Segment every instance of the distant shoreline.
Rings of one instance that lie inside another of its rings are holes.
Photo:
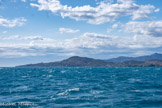
[[[17,67],[162,67],[162,54],[155,53],[155,54],[145,56],[135,57],[120,57],[107,60],[94,59],[92,58],[84,57],[74,56],[64,60],[56,62],[43,63],[31,64],[16,66]]]

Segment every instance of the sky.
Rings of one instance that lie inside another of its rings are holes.
[[[107,59],[116,57],[121,56],[127,56],[132,57],[145,55],[149,55],[155,53],[162,53],[162,12],[161,10],[162,0],[0,0],[0,67],[13,66],[32,63],[46,62],[50,62],[62,60],[68,58],[72,56],[78,56],[94,58],[101,59]]]

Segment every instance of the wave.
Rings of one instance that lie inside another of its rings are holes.
[[[80,88],[75,88],[71,89],[65,90],[65,92],[59,93],[57,94],[58,96],[67,95],[70,93],[68,92],[79,91],[80,91]]]

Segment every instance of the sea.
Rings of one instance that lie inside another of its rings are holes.
[[[0,108],[162,108],[162,67],[124,67],[120,68],[110,67],[106,68],[102,67],[97,68],[97,67],[62,67],[58,68],[0,68]]]

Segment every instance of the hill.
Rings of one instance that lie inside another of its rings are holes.
[[[113,66],[120,67],[162,67],[162,60],[149,60],[147,61],[128,61],[122,62],[114,63],[115,65]]]
[[[44,63],[32,64],[17,66],[18,67],[162,67],[162,60],[153,60],[139,61],[133,60],[121,62],[107,62],[103,60],[96,59],[84,57],[74,56],[72,57],[71,57],[67,59],[60,61],[56,62]]]
[[[43,63],[33,64],[23,65],[18,67],[101,67],[110,66],[111,64],[112,63],[108,63],[102,60],[95,59],[84,57],[74,56],[72,57],[71,57],[65,60],[57,62]]]
[[[127,57],[121,56],[119,57],[106,60],[103,61],[110,62],[115,62],[115,63],[119,62],[132,61],[143,61],[156,60],[162,60],[162,54],[156,53],[154,54],[145,56],[133,57]]]

